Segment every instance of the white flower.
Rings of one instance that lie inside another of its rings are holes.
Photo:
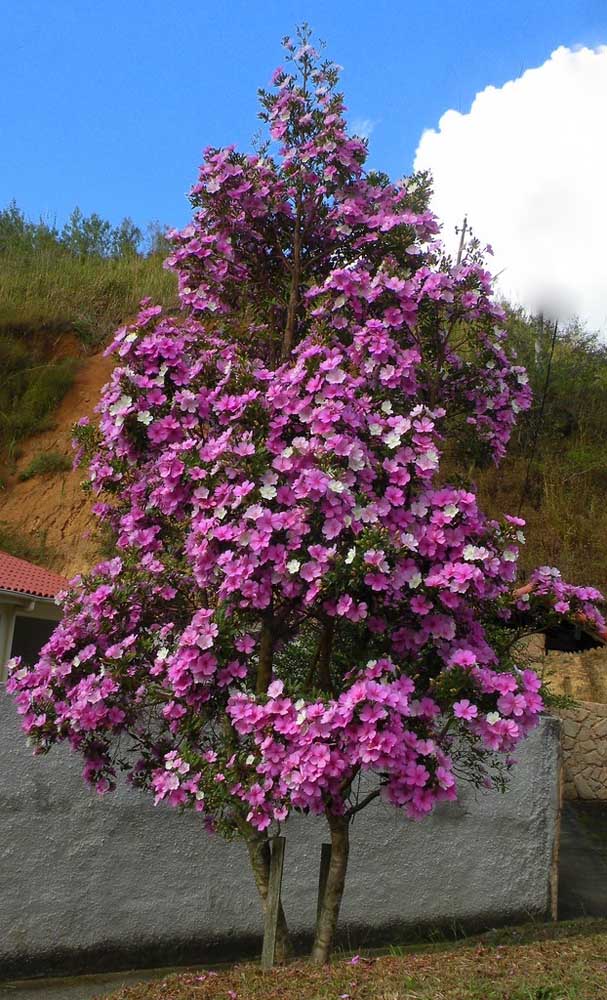
[[[168,365],[163,363],[159,369],[158,376],[152,381],[157,385],[162,386],[164,383],[165,376],[168,370]]]
[[[283,457],[288,458],[292,456],[294,452],[293,448],[289,446],[289,447],[284,448],[280,455]]]
[[[381,410],[386,414],[391,414],[393,410],[393,405],[388,399],[381,404]]]
[[[277,496],[277,491],[274,485],[265,485],[260,488],[260,494],[264,499],[268,500],[272,499]]]
[[[355,471],[358,471],[364,468],[366,463],[361,449],[357,447],[350,452],[348,462],[349,468]]]
[[[149,411],[145,410],[146,411],[140,411],[137,415],[137,421],[147,426],[151,423],[153,419],[152,415]]]
[[[345,564],[351,564],[355,558],[356,552],[355,547],[351,547],[348,552],[345,558]]]
[[[188,390],[184,390],[180,394],[179,400],[180,408],[185,411],[191,413],[195,413],[198,407],[197,398],[194,393]]]
[[[300,561],[296,559],[291,559],[287,564],[287,569],[290,574],[294,574],[298,573],[301,565]]]
[[[391,449],[395,449],[400,445],[401,441],[401,436],[396,431],[392,431],[383,438],[383,442]]]
[[[459,512],[459,508],[453,504],[448,504],[444,509],[444,513],[451,518],[455,517]]]
[[[517,559],[517,550],[509,548],[504,550],[503,557],[504,561],[515,562]]]
[[[423,470],[430,470],[436,467],[438,463],[438,453],[435,449],[431,448],[419,456],[416,463],[418,467]]]
[[[422,575],[417,571],[411,578],[408,582],[409,587],[412,589],[417,589],[422,582]]]
[[[332,492],[340,494],[346,490],[346,485],[339,480],[332,479],[329,483],[329,488]]]
[[[244,515],[246,519],[255,521],[262,516],[264,508],[259,504],[255,504],[248,507]]]
[[[418,543],[416,539],[413,534],[409,533],[403,533],[401,536],[401,541],[404,546],[409,549],[417,549]]]
[[[371,423],[369,426],[369,431],[372,436],[380,436],[382,432],[382,428],[381,424],[377,423]]]
[[[255,760],[255,758],[253,754],[249,754],[246,759],[245,762],[247,766],[249,766],[253,764]]]
[[[109,407],[109,411],[110,415],[115,416],[122,415],[129,409],[133,402],[132,397],[123,394],[118,400]]]
[[[204,800],[205,796],[205,795],[204,791],[200,790],[198,790],[195,794],[195,799],[199,801]]]
[[[500,721],[500,717],[499,713],[494,711],[495,712],[488,713],[486,717],[486,722],[491,726],[495,725],[496,723]]]

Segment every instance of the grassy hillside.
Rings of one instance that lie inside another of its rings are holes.
[[[534,391],[534,408],[520,420],[507,458],[499,468],[474,468],[473,475],[486,506],[492,513],[520,513],[529,522],[522,566],[528,570],[539,564],[557,565],[572,582],[597,584],[607,590],[607,344],[576,326],[554,332],[554,327],[515,312],[510,318],[511,338],[521,361],[527,367]]]
[[[36,480],[63,482],[69,428],[57,427],[57,439],[50,433],[57,421],[71,419],[80,404],[78,384],[84,381],[94,396],[98,395],[98,373],[83,370],[114,328],[132,315],[144,295],[169,306],[177,302],[175,277],[161,267],[166,247],[157,225],[146,236],[127,218],[116,228],[96,215],[85,218],[76,210],[62,231],[46,224],[29,222],[14,204],[0,213],[0,478],[13,493],[20,478],[30,484],[28,504],[36,505]],[[534,409],[520,419],[507,460],[498,468],[485,464],[480,452],[453,455],[451,471],[476,485],[490,514],[521,513],[529,522],[523,566],[525,573],[540,563],[556,564],[572,581],[607,586],[607,346],[575,326],[554,332],[554,326],[511,310],[509,321],[511,341],[528,370],[535,395]],[[12,543],[40,556],[39,540],[18,539],[2,512],[20,505],[4,502],[0,491],[0,546]],[[38,458],[38,449],[24,446],[25,441],[43,433],[45,448],[64,447],[52,462]],[[48,491],[39,495],[39,506],[62,502],[60,489],[52,501]],[[74,395],[73,405],[59,406],[65,395]]]
[[[175,277],[162,268],[163,250],[162,239],[157,229],[146,244],[139,229],[126,219],[117,228],[95,215],[87,218],[76,210],[61,232],[43,222],[30,223],[13,203],[0,213],[0,394],[0,449],[5,463],[15,460],[20,439],[47,428],[61,399],[72,386],[81,359],[99,347],[115,327],[134,313],[144,295],[170,306],[176,299]]]

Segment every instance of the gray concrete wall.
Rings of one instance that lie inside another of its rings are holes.
[[[34,760],[19,729],[15,709],[3,690],[0,694],[0,977],[29,973],[209,961],[257,951],[263,922],[242,845],[208,837],[195,813],[178,814],[166,806],[154,807],[145,795],[123,788],[102,800],[83,788],[78,759],[61,749]],[[506,795],[464,789],[459,803],[442,805],[430,819],[416,824],[377,801],[354,819],[351,860],[341,919],[342,940],[351,943],[378,940],[430,926],[485,926],[548,913],[550,905],[550,875],[558,812],[558,722],[547,718],[518,754],[519,765]],[[288,823],[283,899],[291,928],[302,938],[311,931],[315,913],[320,843],[326,837],[322,821],[299,818]]]

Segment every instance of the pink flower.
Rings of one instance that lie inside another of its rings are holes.
[[[463,699],[453,704],[453,712],[455,717],[461,719],[468,721],[478,717],[478,708],[467,699]]]

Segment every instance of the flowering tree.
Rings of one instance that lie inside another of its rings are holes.
[[[192,193],[194,221],[173,235],[168,265],[178,273],[182,309],[175,316],[145,302],[136,321],[118,331],[111,348],[119,360],[101,400],[99,430],[80,422],[78,440],[88,456],[96,514],[116,532],[118,554],[73,583],[63,598],[64,616],[33,669],[14,662],[9,682],[29,736],[41,753],[63,739],[84,757],[84,777],[102,794],[113,788],[119,770],[161,802],[197,810],[208,829],[245,838],[262,901],[268,896],[269,837],[295,811],[325,815],[332,842],[331,862],[313,950],[314,961],[327,960],[345,883],[350,819],[379,795],[414,819],[426,817],[438,802],[455,799],[460,778],[490,787],[503,782],[513,748],[536,722],[542,707],[539,678],[515,664],[512,638],[542,621],[575,614],[602,629],[598,591],[567,586],[554,570],[539,570],[528,587],[513,594],[523,521],[509,516],[500,524],[482,515],[474,492],[441,479],[440,460],[447,442],[471,431],[498,460],[503,456],[517,413],[530,405],[526,375],[506,354],[501,314],[481,260],[469,256],[455,267],[441,252],[423,181],[396,184],[365,171],[366,143],[347,134],[335,66],[321,62],[304,31],[300,46],[285,40],[289,69],[275,72],[272,92],[261,92],[262,117],[269,127],[269,144],[255,154],[209,149]],[[288,930],[281,912],[278,948],[286,954]]]

